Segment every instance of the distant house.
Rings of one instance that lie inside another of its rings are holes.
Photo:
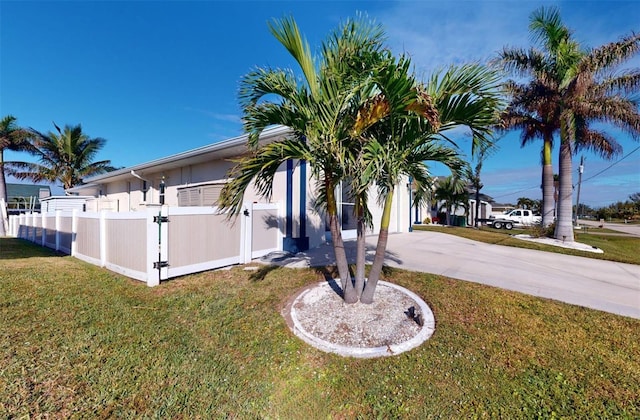
[[[494,203],[492,207],[492,215],[497,217],[507,212],[516,208],[514,205],[510,204],[504,204]]]
[[[7,209],[9,214],[16,214],[33,211],[39,211],[41,207],[41,200],[51,196],[51,188],[47,185],[28,184],[12,183],[6,183],[7,193]]]
[[[464,205],[460,204],[454,211],[452,208],[450,224],[464,226],[474,226],[476,217],[476,207],[475,190],[472,185],[467,186],[468,200],[466,204],[466,210]],[[428,206],[424,206],[420,208],[415,208],[415,215],[414,220],[419,223],[429,217],[431,220],[438,219],[440,224],[445,223],[445,211],[441,208],[444,202],[433,202]],[[478,214],[478,219],[482,219],[489,218],[495,209],[492,203],[492,198],[485,194],[479,194],[480,203]],[[441,176],[437,176],[434,180],[434,189],[438,181],[447,177]]]
[[[214,207],[222,189],[228,181],[228,171],[236,164],[232,161],[250,152],[247,147],[247,136],[243,135],[220,142],[86,179],[85,184],[69,189],[65,193],[94,198],[86,203],[86,211],[106,209],[121,212],[134,212],[164,204],[170,207]],[[330,239],[330,233],[325,221],[325,216],[315,205],[314,191],[316,183],[305,161],[289,161],[280,167],[275,176],[271,200],[259,196],[251,185],[244,195],[244,203],[280,203],[282,210],[282,230],[284,251],[295,252],[315,247]],[[411,223],[408,184],[405,178],[395,189],[389,232],[408,232]],[[354,203],[349,197],[349,186],[345,184],[337,187],[338,209],[342,223],[342,234],[345,239],[356,237],[356,223],[353,216]],[[291,132],[288,128],[280,126],[263,131],[259,143],[264,144],[285,138]],[[377,203],[376,193],[370,193],[370,209],[375,223],[373,232],[378,232],[382,208]]]

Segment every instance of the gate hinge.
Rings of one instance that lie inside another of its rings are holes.
[[[154,269],[158,269],[162,268],[169,267],[169,265],[168,261],[156,261],[158,262],[154,262],[153,265]]]
[[[153,223],[164,223],[169,222],[169,220],[168,216],[154,216],[153,219]]]

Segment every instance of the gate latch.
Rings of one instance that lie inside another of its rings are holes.
[[[153,265],[154,269],[158,269],[162,268],[169,267],[169,265],[168,261],[156,261],[158,262],[154,262]]]

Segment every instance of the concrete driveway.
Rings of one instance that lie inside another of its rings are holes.
[[[386,261],[387,265],[408,270],[431,273],[506,289],[640,319],[640,266],[546,252],[483,243],[437,232],[415,231],[411,233],[394,234],[389,236]],[[335,263],[332,246],[327,244],[318,248],[286,258],[269,262],[294,267],[331,265]],[[367,262],[372,262],[377,236],[367,237]],[[350,260],[355,261],[355,241],[346,241],[345,245]]]

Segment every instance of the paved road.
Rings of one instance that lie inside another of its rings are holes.
[[[592,227],[598,227],[602,224],[604,228],[640,237],[640,224],[632,224],[614,223],[604,222],[604,225],[598,221],[588,220],[584,220],[580,219],[579,222],[580,225],[586,225]]]
[[[640,319],[640,266],[553,253],[483,243],[437,232],[416,231],[411,233],[389,235],[386,263],[391,266],[416,271],[427,272],[516,291]],[[333,248],[326,245],[281,261],[280,265],[295,266],[314,266],[334,264]],[[368,261],[371,262],[377,237],[368,237],[367,241]],[[355,261],[354,242],[349,240],[345,245],[350,259]]]

